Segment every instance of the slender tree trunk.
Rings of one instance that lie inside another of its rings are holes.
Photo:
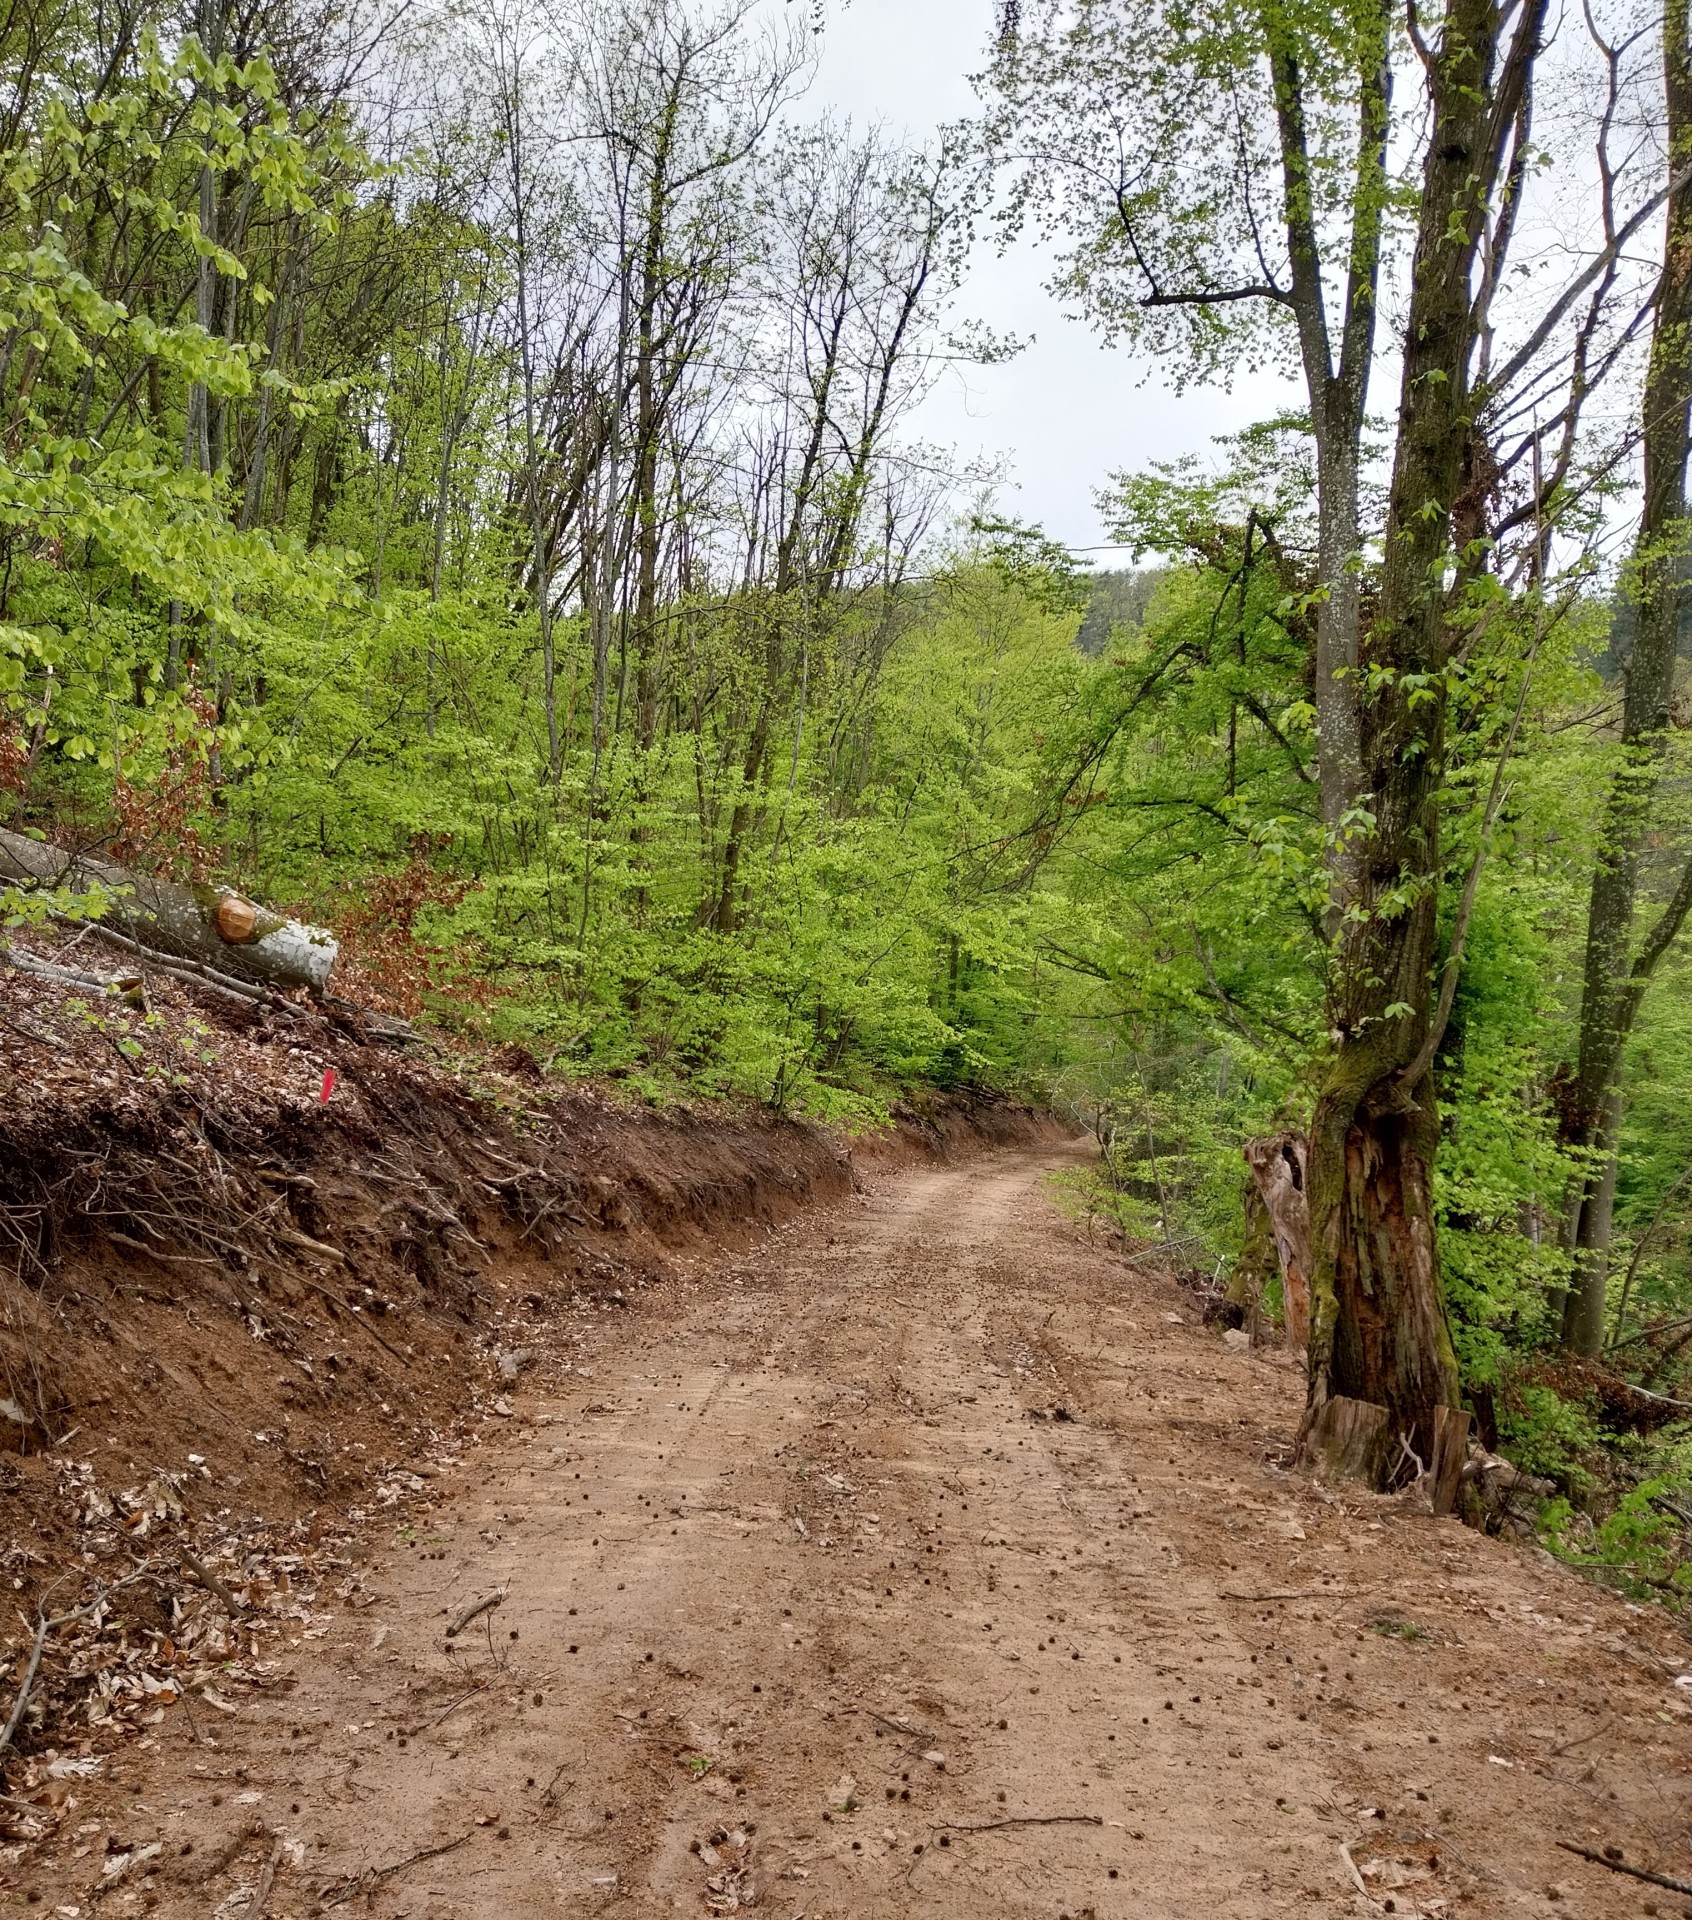
[[[243,532],[253,529],[260,521],[266,484],[272,426],[273,388],[267,383],[261,386],[252,450],[248,461],[238,525]],[[286,243],[286,259],[267,326],[265,372],[276,372],[282,343],[286,336],[296,262],[297,219],[289,222]]]
[[[184,464],[189,470],[211,471],[210,418],[206,384],[196,380],[189,387],[184,437]],[[216,278],[213,262],[202,254],[196,261],[195,290],[196,322],[208,334],[215,324]],[[181,681],[184,613],[181,601],[171,600],[167,610],[168,633],[164,683],[167,690],[175,690]],[[197,37],[207,57],[215,61],[222,55],[223,21],[220,0],[199,0],[195,23]],[[198,212],[200,230],[207,240],[217,240],[218,216],[216,175],[210,163],[209,154],[199,173]]]
[[[1324,590],[1316,608],[1315,703],[1320,744],[1319,777],[1323,825],[1329,837],[1334,922],[1350,892],[1348,850],[1341,837],[1362,780],[1362,740],[1354,681],[1360,637],[1359,528],[1360,441],[1367,406],[1380,246],[1379,198],[1384,162],[1386,84],[1384,62],[1376,62],[1361,76],[1351,258],[1339,368],[1335,368],[1314,203],[1302,75],[1294,48],[1272,30],[1270,52],[1276,102],[1293,311],[1310,408],[1317,463],[1317,563]]]
[[[500,73],[500,108],[506,145],[515,245],[515,284],[524,435],[524,490],[532,552],[531,560],[543,666],[543,700],[550,781],[556,786],[562,772],[563,748],[558,708],[551,582],[552,539],[540,473],[533,268],[528,199],[534,188],[524,147],[526,104],[523,91],[523,50],[513,42],[509,49],[510,67]]]
[[[211,471],[210,411],[205,383],[197,381],[190,384],[185,439],[185,464],[192,469]],[[202,253],[196,263],[195,301],[197,325],[208,334],[215,328],[217,280],[213,262]],[[209,143],[207,157],[200,170],[198,193],[198,224],[205,239],[214,243],[218,240],[218,205],[216,172],[211,164]],[[221,57],[223,34],[222,0],[199,0],[196,16],[196,33],[206,57],[214,62]]]
[[[735,931],[739,923],[741,869],[745,847],[756,811],[756,796],[769,744],[770,720],[770,697],[767,692],[747,745],[741,772],[741,791],[733,809],[724,849],[719,894],[713,919],[716,930],[726,935]]]
[[[1638,634],[1625,670],[1621,765],[1611,786],[1590,896],[1579,1043],[1574,1145],[1586,1150],[1587,1164],[1577,1179],[1569,1223],[1576,1273],[1564,1307],[1563,1343],[1585,1356],[1596,1356],[1602,1344],[1617,1171],[1624,1053],[1643,988],[1631,959],[1650,811],[1663,774],[1686,574],[1688,429],[1692,410],[1692,182],[1669,198],[1643,412],[1643,503],[1634,559]],[[1670,176],[1692,157],[1692,70],[1687,0],[1666,0],[1663,37]]]

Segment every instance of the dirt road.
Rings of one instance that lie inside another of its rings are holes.
[[[335,1907],[388,1919],[760,1911],[789,1920],[874,1915],[1250,1917],[1280,1913],[1677,1915],[1692,1902],[1557,1850],[1562,1838],[1689,1880],[1687,1694],[1670,1683],[1692,1654],[1670,1629],[1522,1549],[1378,1501],[1324,1496],[1280,1464],[1301,1391],[1287,1362],[1235,1354],[1196,1323],[1184,1295],[1097,1247],[1052,1204],[1049,1153],[879,1178],[851,1202],[600,1318],[561,1391],[516,1393],[514,1418],[433,1487],[433,1504],[375,1556],[370,1594],[295,1646],[283,1685],[214,1726],[218,1746],[193,1745],[173,1714],[156,1752],[128,1770],[125,1845],[159,1834],[166,1870],[81,1910],[246,1915],[262,1868],[266,1920]],[[452,1614],[495,1591],[504,1602],[446,1639]]]

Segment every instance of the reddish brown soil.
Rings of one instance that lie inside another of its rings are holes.
[[[1687,1697],[1671,1680],[1692,1658],[1666,1618],[1625,1605],[1526,1547],[1483,1538],[1396,1501],[1326,1493],[1281,1464],[1301,1395],[1285,1360],[1237,1355],[1195,1322],[1187,1296],[1093,1245],[1052,1203],[1046,1177],[1062,1153],[1022,1149],[950,1168],[876,1174],[867,1190],[732,1257],[697,1260],[624,1312],[554,1320],[543,1335],[555,1373],[522,1389],[479,1446],[437,1440],[359,1577],[293,1610],[271,1669],[217,1710],[167,1708],[68,1797],[56,1835],[15,1862],[11,1897],[60,1914],[481,1916],[767,1912],[789,1920],[888,1915],[1144,1916],[1678,1914],[1689,1902],[1558,1850],[1563,1839],[1690,1880]],[[493,1592],[504,1602],[448,1639],[452,1613]]]

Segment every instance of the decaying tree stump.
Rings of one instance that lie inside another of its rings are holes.
[[[1281,1276],[1288,1337],[1294,1348],[1302,1353],[1308,1346],[1310,1325],[1311,1235],[1306,1187],[1307,1145],[1304,1134],[1292,1130],[1248,1142],[1242,1151],[1268,1215]]]
[[[1273,1231],[1268,1212],[1254,1178],[1247,1182],[1244,1196],[1245,1236],[1240,1252],[1230,1272],[1225,1298],[1241,1310],[1242,1324],[1255,1346],[1260,1336],[1262,1293],[1268,1278],[1277,1271],[1278,1263]]]
[[[1384,1486],[1393,1446],[1386,1407],[1344,1396],[1333,1396],[1323,1404],[1305,1437],[1301,1456],[1327,1479],[1354,1480],[1373,1487]]]
[[[94,855],[72,853],[0,828],[0,879],[86,894],[98,887],[113,895],[100,924],[118,928],[145,949],[183,958],[271,987],[306,987],[319,997],[325,992],[338,947],[332,933],[274,914],[228,890],[156,880]]]

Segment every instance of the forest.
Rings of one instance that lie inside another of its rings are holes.
[[[1692,56],[1686,0],[1623,0],[1555,14],[1542,0],[1279,0],[1266,7],[1006,0],[978,37],[977,116],[918,144],[843,119],[809,96],[823,16],[744,0],[5,0],[0,34],[0,827],[173,880],[229,886],[336,931],[344,979],[455,1046],[523,1048],[548,1076],[616,1082],[634,1102],[730,1101],[865,1129],[916,1088],[982,1088],[1038,1099],[1097,1135],[1098,1169],[1069,1179],[1077,1213],[1308,1341],[1307,1438],[1389,1487],[1448,1452],[1455,1418],[1554,1488],[1540,1537],[1640,1597],[1692,1597],[1692,854],[1686,472],[1692,383]],[[1022,235],[1048,248],[1059,298],[1122,350],[1124,395],[1148,357],[1182,386],[1270,367],[1301,382],[1300,408],[1238,426],[1203,459],[1126,450],[1098,497],[1133,566],[1105,572],[1001,507],[1002,478],[922,439],[917,410],[942,372],[1016,351],[965,299],[971,255]],[[14,929],[99,906],[14,883],[0,897]]]

